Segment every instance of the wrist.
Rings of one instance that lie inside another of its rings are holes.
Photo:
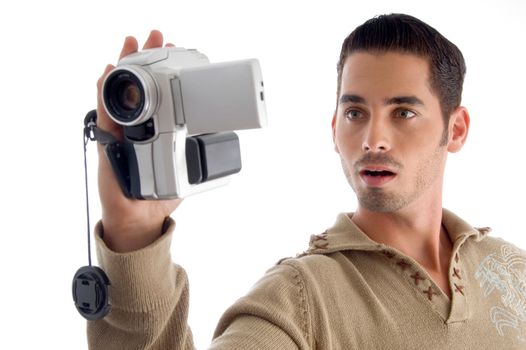
[[[165,231],[165,224],[168,218],[160,221],[158,220],[147,222],[135,222],[131,221],[123,222],[115,222],[103,217],[102,222],[102,238],[105,243],[112,251],[120,253],[125,253],[141,249],[151,244],[159,238]]]

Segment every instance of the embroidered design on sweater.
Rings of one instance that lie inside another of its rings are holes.
[[[310,246],[309,250],[318,249],[327,249],[329,244],[328,239],[328,234],[326,230],[324,233],[317,235],[312,235],[310,239]]]
[[[439,295],[439,294],[435,292],[431,286],[430,285],[428,289],[423,291],[423,292],[425,295],[426,293],[428,298],[431,302],[434,295]]]
[[[493,253],[484,258],[480,264],[475,274],[475,278],[479,281],[480,286],[484,291],[484,296],[487,297],[493,293],[498,293],[501,297],[501,306],[493,306],[490,311],[490,319],[495,325],[498,333],[501,337],[512,331],[516,334],[519,341],[526,342],[526,253],[515,247],[510,245],[502,245],[500,253]]]

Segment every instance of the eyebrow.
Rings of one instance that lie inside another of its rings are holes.
[[[397,97],[388,98],[384,100],[384,105],[401,104],[418,105],[422,106],[424,105],[423,101],[415,96],[395,96]],[[343,94],[339,100],[339,104],[347,103],[350,102],[355,103],[366,104],[366,100],[362,97],[358,95],[348,94]]]
[[[362,97],[357,95],[353,95],[345,94],[341,96],[339,100],[339,104],[348,103],[348,102],[365,104],[366,100]]]
[[[402,104],[419,105],[423,106],[424,105],[423,101],[418,98],[415,96],[400,96],[398,97],[394,97],[386,99],[384,102],[386,105],[395,104]]]

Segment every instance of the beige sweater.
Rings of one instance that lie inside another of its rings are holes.
[[[372,241],[354,225],[347,214],[340,214],[334,226],[322,234],[312,237],[309,249],[298,257],[283,260],[268,271],[246,296],[240,299],[225,312],[217,327],[211,349],[475,349],[526,349],[526,254],[506,242],[486,236],[488,229],[475,229],[445,209],[442,219],[454,245],[450,268],[451,301],[437,286],[422,267],[412,259],[389,247]],[[112,311],[104,320],[88,322],[88,338],[90,349],[193,349],[192,334],[187,324],[188,308],[188,283],[184,270],[171,262],[170,247],[173,224],[169,231],[150,246],[132,253],[117,254],[109,250],[101,239],[97,239],[99,262],[112,280],[111,293]]]

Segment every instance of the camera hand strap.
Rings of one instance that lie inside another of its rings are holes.
[[[131,144],[125,140],[121,142],[108,132],[104,131],[97,127],[96,123],[97,115],[95,110],[91,110],[86,116],[84,122],[84,139],[86,144],[88,140],[96,141],[105,146],[105,151],[114,173],[124,195],[129,198],[140,198],[131,194],[132,190],[132,185],[130,182],[130,167],[133,168],[134,164],[129,164],[129,158],[133,159],[134,150]]]
[[[106,145],[117,142],[119,141],[114,137],[110,133],[105,131],[98,128],[96,124],[97,115],[96,110],[91,110],[86,116],[84,120],[84,141],[85,147],[88,141],[97,141],[102,144]],[[86,147],[85,151],[86,154]]]
[[[100,319],[107,315],[110,309],[108,294],[109,279],[102,269],[92,265],[91,256],[90,224],[87,167],[87,157],[86,157],[88,141],[98,141],[102,144],[106,145],[118,142],[111,134],[102,130],[97,127],[96,122],[97,115],[95,110],[91,110],[86,116],[84,120],[84,133],[84,151],[85,183],[86,195],[87,225],[88,249],[88,257],[89,265],[80,268],[76,273],[73,279],[72,288],[74,302],[79,313],[88,320],[95,320]]]

